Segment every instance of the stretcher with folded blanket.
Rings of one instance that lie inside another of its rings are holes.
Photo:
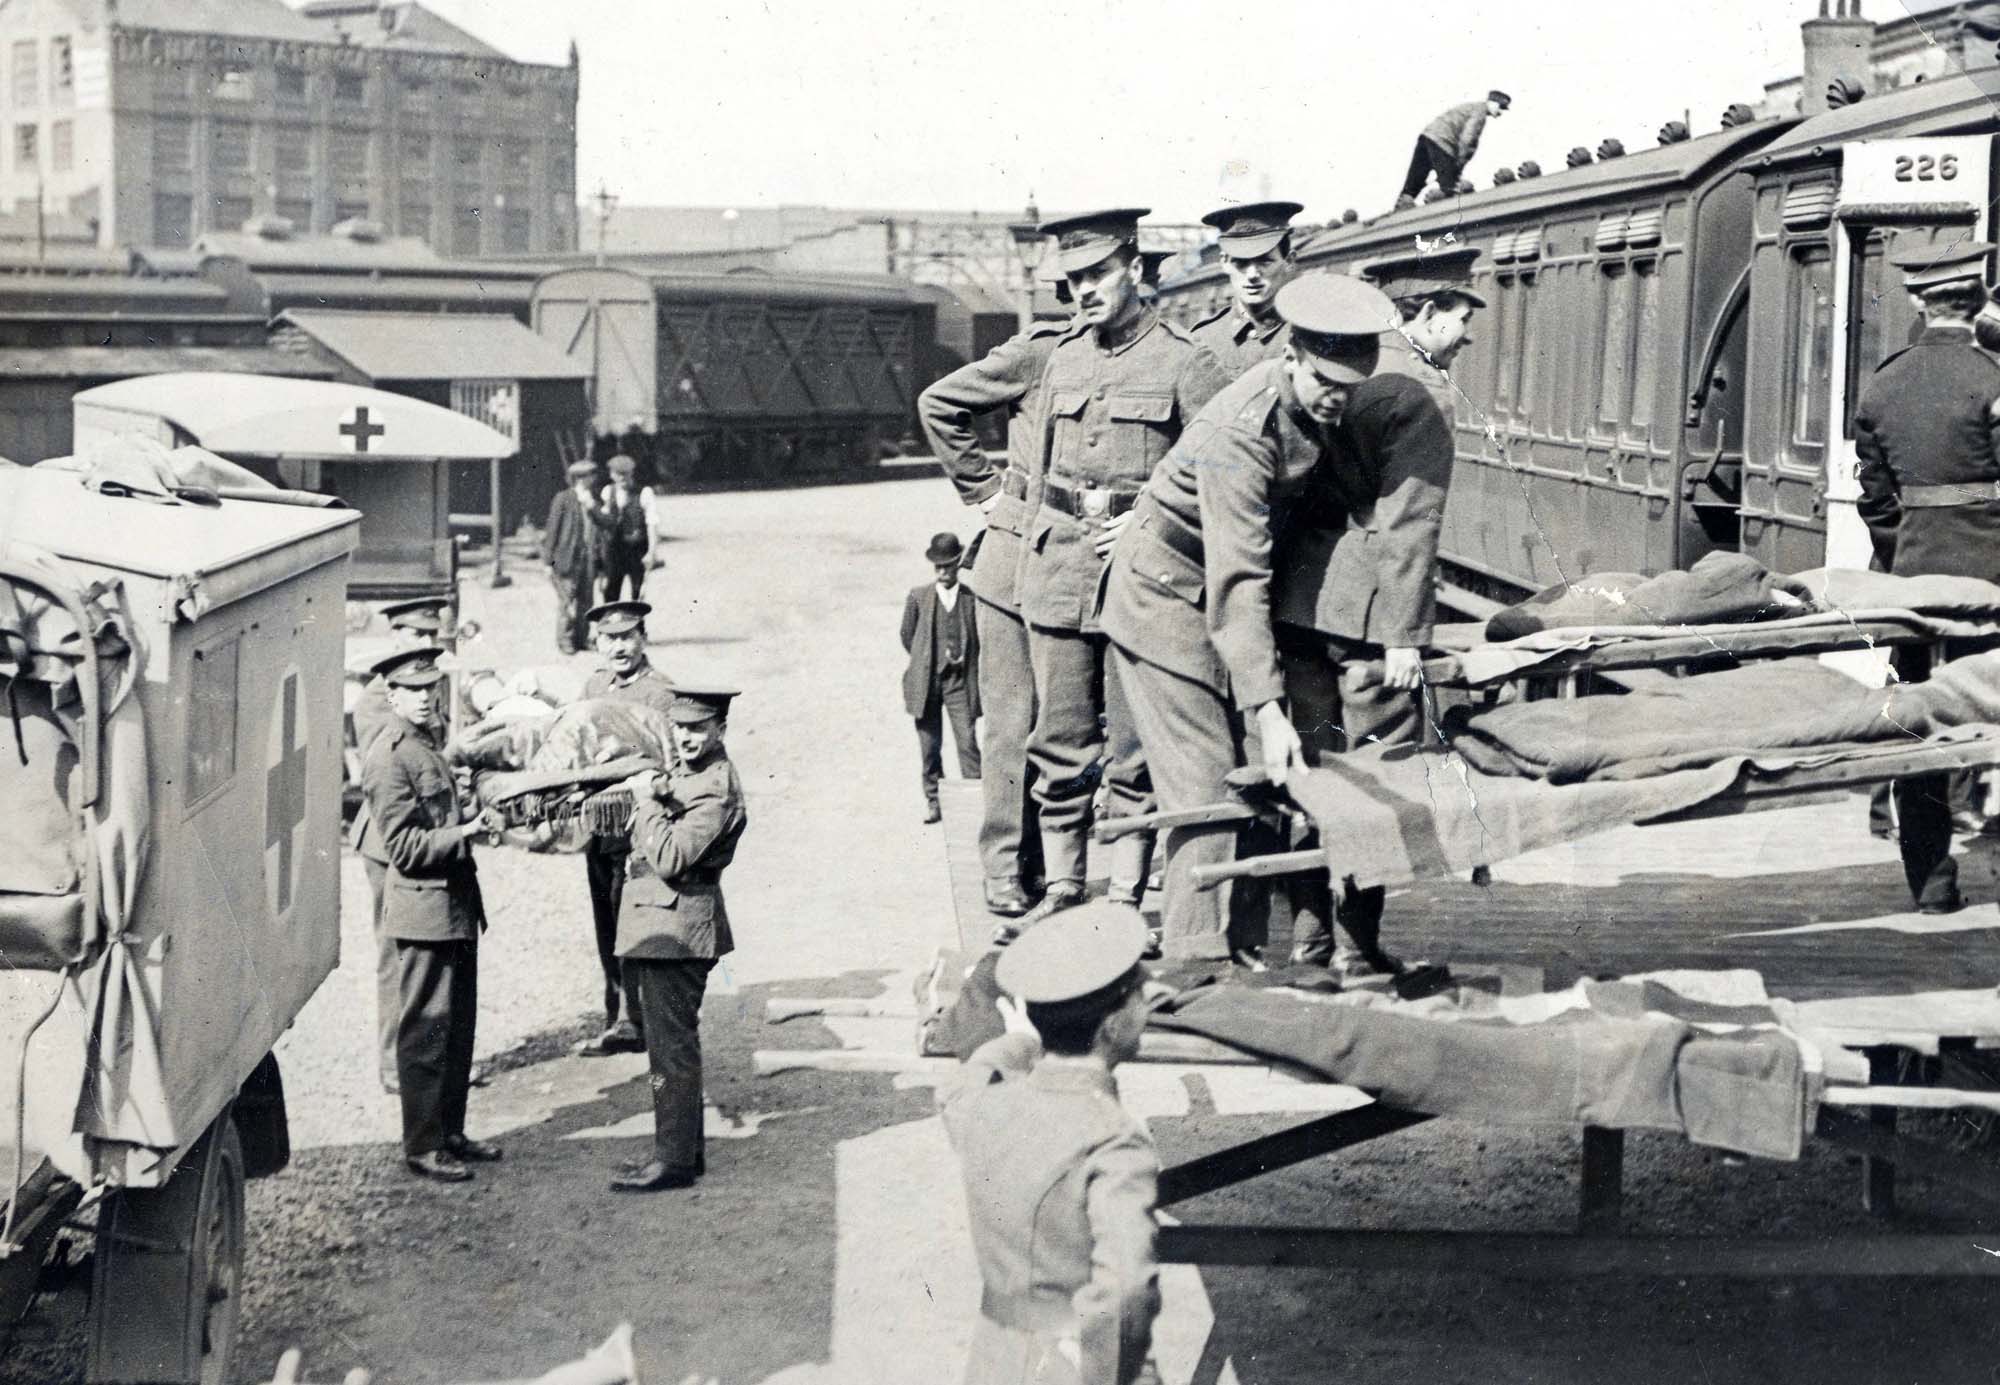
[[[557,708],[516,710],[515,714],[489,717],[454,741],[446,753],[455,765],[470,771],[472,790],[481,805],[496,809],[507,820],[507,843],[538,851],[580,852],[592,836],[623,836],[629,831],[632,803],[620,782],[643,771],[669,769],[675,761],[671,723],[653,707],[605,699],[586,699]]]

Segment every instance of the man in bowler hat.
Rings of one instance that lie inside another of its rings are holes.
[[[542,557],[547,564],[557,596],[557,641],[562,654],[572,654],[588,647],[587,612],[596,602],[594,588],[597,566],[597,544],[594,534],[597,505],[593,484],[598,473],[596,463],[582,459],[568,466],[569,488],[553,497],[542,539]]]
[[[979,643],[974,608],[958,582],[964,546],[954,533],[934,534],[924,555],[934,568],[934,581],[912,588],[905,600],[900,639],[909,657],[902,684],[905,707],[916,723],[927,824],[939,821],[938,784],[942,776],[943,719],[950,715],[961,778],[981,778],[981,757],[975,727],[980,714],[978,678]]]

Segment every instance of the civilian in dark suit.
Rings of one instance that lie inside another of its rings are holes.
[[[927,806],[925,823],[940,821],[936,787],[942,776],[943,713],[950,712],[961,778],[981,778],[981,762],[975,727],[980,711],[978,684],[978,638],[972,601],[965,600],[957,578],[964,548],[954,533],[934,535],[925,554],[935,569],[935,580],[912,589],[906,598],[901,627],[902,644],[910,656],[903,680],[904,704],[916,723],[920,745],[922,784]]]
[[[562,653],[570,654],[589,647],[586,613],[595,605],[596,543],[592,520],[597,508],[594,487],[597,471],[595,462],[577,461],[568,468],[571,487],[553,498],[543,536],[542,557],[549,567],[558,602],[557,642]]]

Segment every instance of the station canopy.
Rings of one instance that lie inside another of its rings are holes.
[[[87,436],[140,432],[158,436],[163,422],[180,435],[163,443],[189,442],[226,457],[290,458],[368,462],[505,459],[518,451],[514,441],[475,418],[410,397],[348,384],[218,372],[176,372],[122,380],[79,392],[73,399],[79,447]]]
[[[588,368],[509,315],[465,313],[403,313],[289,309],[279,319],[299,329],[373,381],[427,381],[451,379],[550,380],[582,380],[590,375]]]

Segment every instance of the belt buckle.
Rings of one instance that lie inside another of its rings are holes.
[[[1109,510],[1111,501],[1110,492],[1096,487],[1085,487],[1081,492],[1082,505],[1085,516],[1094,520],[1104,519]]]

